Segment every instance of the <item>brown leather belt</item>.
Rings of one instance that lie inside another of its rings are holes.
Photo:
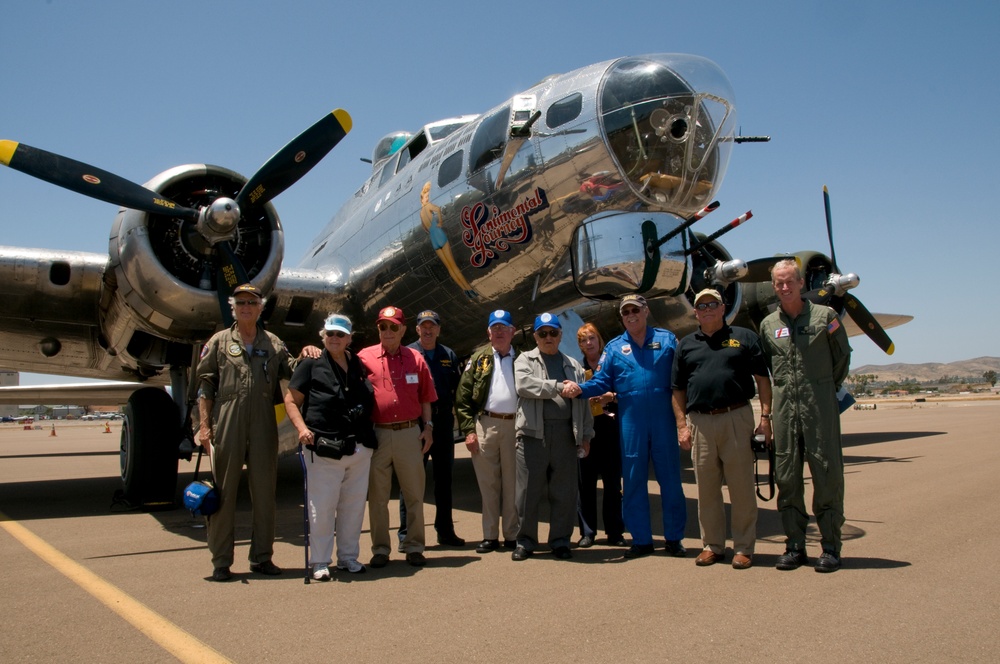
[[[405,429],[419,425],[419,419],[414,419],[405,421],[389,423],[375,423],[373,427],[382,429],[399,430]]]
[[[510,414],[496,413],[488,411],[483,411],[483,415],[489,417],[497,419],[506,420],[511,420],[515,418],[515,414]]]
[[[745,401],[725,407],[724,407],[706,411],[694,411],[704,414],[714,415],[721,414],[733,411],[747,406],[749,402]]]

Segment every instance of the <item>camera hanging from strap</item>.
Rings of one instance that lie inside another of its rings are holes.
[[[754,472],[756,489],[756,493],[759,498],[766,502],[774,498],[775,492],[775,453],[773,440],[768,446],[762,435],[753,439],[752,443],[752,447],[754,455]],[[768,461],[767,484],[769,487],[769,496],[765,497],[761,490],[762,484],[760,480],[760,474],[758,471],[758,463],[760,459],[758,452],[766,453]]]

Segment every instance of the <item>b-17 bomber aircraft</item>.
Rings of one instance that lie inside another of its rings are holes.
[[[284,230],[271,200],[300,178],[351,130],[351,117],[341,109],[330,113],[275,154],[249,179],[221,166],[182,165],[155,176],[142,186],[84,163],[12,141],[0,141],[0,162],[34,177],[121,206],[110,230],[109,255],[0,247],[0,284],[6,305],[0,316],[0,366],[18,370],[124,381],[104,388],[108,401],[125,401],[117,387],[129,394],[122,430],[121,462],[125,494],[133,504],[149,507],[174,503],[179,458],[191,455],[192,374],[201,345],[232,318],[227,299],[235,285],[249,280],[270,295],[262,318],[293,352],[313,342],[329,311],[343,311],[355,321],[356,346],[376,341],[375,312],[392,303],[410,314],[433,308],[448,322],[450,344],[461,357],[484,341],[489,311],[506,308],[525,328],[544,310],[564,316],[570,339],[573,325],[592,320],[612,336],[619,332],[615,300],[628,292],[646,295],[654,322],[682,336],[693,329],[692,294],[709,285],[724,291],[728,321],[755,326],[776,302],[768,281],[774,256],[745,262],[732,257],[717,238],[751,216],[748,212],[706,237],[691,226],[719,206],[715,200],[737,137],[734,95],[725,74],[712,61],[691,55],[660,54],[616,59],[547,78],[480,115],[466,115],[427,124],[418,131],[389,133],[373,150],[371,175],[318,235],[298,267],[282,268]],[[885,351],[893,350],[882,324],[847,291],[858,284],[857,275],[841,275],[832,258],[815,251],[799,254],[810,297],[846,311]],[[21,401],[16,390],[2,399]],[[884,327],[909,320],[903,315]]]

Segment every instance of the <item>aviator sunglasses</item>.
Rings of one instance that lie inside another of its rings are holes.
[[[716,301],[696,304],[696,308],[700,311],[713,310],[717,309],[720,305],[720,303]]]
[[[544,339],[550,337],[554,338],[560,335],[560,330],[543,330],[536,332],[539,338]]]
[[[343,338],[347,336],[346,332],[340,331],[326,331],[325,333],[326,337],[330,337]]]
[[[391,330],[393,332],[397,332],[400,328],[399,324],[395,323],[379,322],[377,326],[379,331],[382,332],[387,330]]]

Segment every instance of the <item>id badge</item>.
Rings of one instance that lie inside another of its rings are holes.
[[[419,380],[418,374],[414,373],[409,373],[405,375],[405,379],[407,384],[418,384]]]

